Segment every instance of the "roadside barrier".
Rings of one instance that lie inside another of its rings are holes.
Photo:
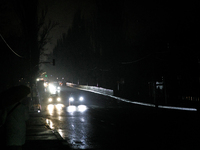
[[[72,87],[82,90],[88,91],[99,94],[111,97],[115,99],[129,103],[140,105],[152,107],[157,107],[153,104],[152,104],[141,102],[132,101],[122,98],[114,96],[113,95],[113,90],[107,89],[106,89],[99,87],[84,85],[79,85],[71,83],[66,83],[66,85]],[[158,108],[171,109],[179,110],[192,111],[197,111],[197,109],[195,108],[179,107],[172,106],[168,106],[158,105]]]
[[[78,88],[84,90],[95,92],[96,92],[108,95],[113,95],[113,90],[109,89],[105,89],[105,88],[93,86],[83,85],[76,85],[78,84],[68,83],[67,81],[66,85],[72,87]]]

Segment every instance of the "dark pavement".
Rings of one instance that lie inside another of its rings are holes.
[[[98,145],[93,148],[95,149],[148,149],[162,149],[166,150],[171,149],[199,149],[200,147],[199,121],[197,119],[197,114],[193,112],[188,112],[169,110],[160,109],[156,112],[147,107],[147,110],[135,107],[135,110],[123,109],[92,109],[88,110],[88,114],[92,113],[93,119],[91,123],[97,127],[90,128],[90,137],[92,134],[92,141],[94,143]],[[63,139],[59,133],[55,130],[50,127],[42,114],[35,112],[30,112],[30,118],[27,124],[26,143],[23,147],[23,149],[38,149],[36,150],[44,149],[53,150],[72,149],[66,139]],[[119,113],[118,110],[122,110]],[[95,113],[94,111],[99,111]],[[140,114],[137,112],[140,111]],[[75,126],[78,124],[74,124]]]
[[[200,149],[200,130],[199,113],[192,111],[173,110],[163,109],[156,109],[151,107],[135,105],[117,101],[107,97],[94,94],[88,93],[85,105],[89,108],[84,112],[68,112],[65,106],[62,111],[53,111],[52,114],[46,111],[39,113],[32,111],[30,113],[30,118],[27,124],[27,129],[26,144],[22,147],[25,149],[79,149],[122,149],[184,149]],[[64,100],[67,91],[72,91],[72,89],[66,88],[61,95]]]
[[[68,145],[67,144],[57,132],[57,131],[51,129],[44,119],[41,115],[41,114],[36,111],[32,111],[28,113],[30,117],[27,123],[26,138],[26,142],[24,146],[23,144],[23,149],[32,150],[32,149],[36,150],[42,150],[46,149],[51,150],[61,150],[66,149],[64,150],[70,149]]]

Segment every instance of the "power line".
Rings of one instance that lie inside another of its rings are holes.
[[[11,51],[17,56],[21,58],[24,58],[22,56],[18,54],[10,47],[1,34],[0,35],[1,37],[4,42]]]
[[[131,64],[142,60],[148,57],[148,56],[151,54],[147,55],[139,59],[133,61],[127,62],[121,62],[121,64]]]

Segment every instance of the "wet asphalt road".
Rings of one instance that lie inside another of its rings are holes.
[[[78,90],[67,87],[62,87],[60,94],[60,96],[64,105],[61,109],[55,107],[49,110],[45,109],[45,105],[42,103],[43,111],[42,109],[42,114],[51,128],[57,130],[73,149],[142,149],[146,148],[159,149],[199,149],[200,137],[199,122],[199,118],[196,112],[168,110],[156,110],[152,108],[144,106],[140,106],[123,102],[100,95],[84,91],[82,91],[82,95],[84,95],[84,102],[80,105],[75,106],[71,105],[69,107],[68,97],[69,93]]]

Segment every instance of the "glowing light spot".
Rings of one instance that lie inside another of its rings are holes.
[[[78,107],[78,111],[83,112],[88,109],[87,108],[85,105],[79,105]]]
[[[76,106],[68,106],[67,109],[68,112],[72,112],[71,113],[76,111]]]
[[[53,113],[54,107],[55,106],[51,104],[47,106],[47,110],[48,110],[50,115],[54,114]]]
[[[46,123],[48,124],[51,129],[55,128],[53,126],[53,125],[52,121],[48,119],[46,119]]]

